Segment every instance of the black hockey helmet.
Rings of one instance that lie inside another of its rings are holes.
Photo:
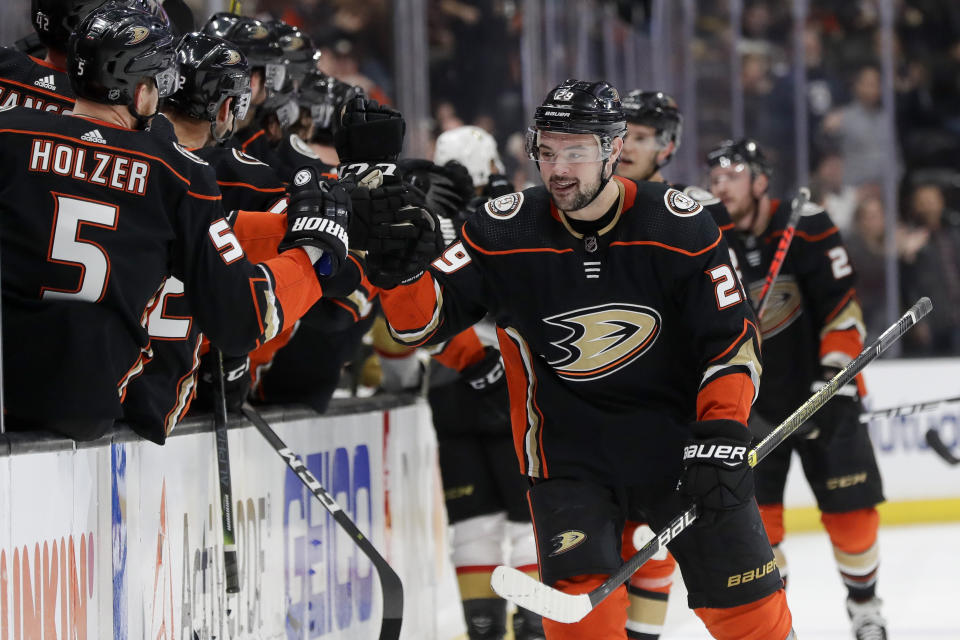
[[[334,116],[342,105],[349,99],[363,95],[363,89],[341,81],[318,70],[314,70],[307,73],[298,93],[297,99],[300,106],[310,111],[315,128],[324,131],[331,131],[334,123]]]
[[[32,25],[43,45],[50,49],[62,52],[66,51],[70,36],[85,16],[110,0],[31,0],[31,15]],[[132,0],[124,4],[141,8],[168,22],[165,12],[157,0]]]
[[[592,134],[598,137],[603,161],[608,159],[612,151],[613,138],[624,136],[626,129],[625,119],[618,91],[606,81],[591,82],[568,79],[550,91],[540,106],[535,109],[534,126],[528,129],[526,149],[530,158],[539,161],[539,132],[545,131],[575,134]]]
[[[706,160],[708,167],[727,167],[739,164],[748,166],[754,175],[762,174],[769,177],[772,172],[772,167],[757,142],[750,138],[741,138],[736,140],[725,140],[707,154]]]
[[[283,51],[277,41],[276,34],[269,24],[260,20],[227,12],[219,12],[210,17],[202,29],[203,33],[225,39],[241,50],[246,57],[251,69],[265,68],[265,84],[269,90],[279,91],[283,83],[285,72],[285,66],[283,62]]]
[[[154,78],[160,97],[164,98],[176,92],[179,76],[174,39],[167,24],[158,17],[139,8],[111,2],[93,11],[83,19],[70,38],[68,46],[67,69],[74,92],[79,97],[106,104],[132,105],[135,89],[143,78]]]
[[[622,104],[624,113],[628,122],[654,128],[662,138],[662,143],[673,142],[679,147],[682,131],[682,116],[675,100],[668,94],[658,91],[645,91],[637,89],[630,92],[624,99]]]
[[[299,28],[281,21],[276,21],[270,24],[273,28],[287,66],[287,78],[299,86],[308,73],[315,70],[320,53],[316,48],[311,38],[302,32]]]
[[[224,101],[233,96],[232,112],[237,120],[243,120],[250,105],[250,71],[246,58],[238,48],[221,38],[196,32],[183,35],[177,47],[177,52],[181,81],[181,86],[166,102],[191,118],[214,122]]]

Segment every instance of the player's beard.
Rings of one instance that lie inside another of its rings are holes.
[[[596,196],[600,187],[600,182],[599,178],[589,184],[582,183],[579,179],[567,178],[551,178],[548,187],[552,199],[556,207],[563,211],[577,211],[587,206]],[[555,182],[564,182],[569,180],[575,181],[572,188],[565,189],[563,193],[558,194]]]

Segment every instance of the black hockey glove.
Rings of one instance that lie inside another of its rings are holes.
[[[341,109],[334,135],[335,147],[341,162],[395,161],[401,152],[405,130],[405,122],[400,112],[364,97],[356,97],[346,102]]]
[[[288,230],[277,251],[298,247],[314,247],[323,251],[324,260],[329,259],[329,271],[321,275],[334,276],[343,265],[349,245],[348,231],[351,208],[351,202],[346,190],[336,182],[321,182],[315,168],[304,167],[296,172],[290,185],[290,196],[287,211]]]
[[[407,159],[400,161],[399,166],[403,182],[416,188],[425,195],[425,206],[437,216],[447,218],[455,218],[459,212],[465,205],[467,199],[460,192],[457,186],[444,168],[428,160],[418,159]]]
[[[475,396],[481,405],[481,411],[476,417],[477,425],[487,433],[503,435],[511,433],[510,420],[510,406],[505,373],[500,351],[487,345],[484,349],[484,358],[478,362],[463,369],[460,373],[460,379]]]
[[[697,501],[701,509],[700,520],[707,525],[715,523],[724,512],[738,509],[754,498],[753,472],[746,461],[751,442],[751,434],[745,426],[733,420],[711,420],[691,423],[693,438],[685,444],[683,454],[683,473],[680,484],[681,492]]]
[[[250,379],[249,372],[250,362],[248,356],[228,356],[224,353],[223,360],[223,369],[225,388],[225,396],[227,409],[231,412],[239,412],[241,406],[246,399],[250,388]],[[216,378],[218,361],[215,355],[215,351],[211,351],[202,358],[199,371],[201,387],[198,393],[198,408],[202,410],[216,410],[215,401]]]
[[[506,176],[499,174],[491,174],[487,184],[483,188],[483,194],[488,200],[493,199],[507,195],[516,191],[515,187]]]
[[[349,231],[354,249],[362,250],[368,249],[371,225],[391,220],[400,209],[414,202],[408,188],[401,184],[390,184],[383,186],[376,169],[357,175],[343,177],[340,182],[349,193],[352,204],[352,213]]]
[[[366,260],[368,280],[379,288],[388,289],[414,281],[425,271],[429,263],[442,253],[443,245],[439,222],[434,215],[422,207],[409,205],[396,212],[391,219],[380,222],[375,221],[370,230],[369,244]]]
[[[813,417],[798,428],[794,435],[799,438],[811,439],[817,439],[826,444],[830,442],[838,431],[846,425],[858,423],[862,407],[857,386],[855,379],[839,388],[835,394]],[[837,368],[823,367],[820,379],[811,385],[810,393],[815,393],[839,372]]]

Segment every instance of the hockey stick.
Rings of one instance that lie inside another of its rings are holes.
[[[943,405],[960,402],[960,396],[924,402],[915,404],[876,410],[862,413],[859,418],[861,422],[867,423],[874,418],[887,418],[912,415],[916,413],[922,413],[937,408]]]
[[[945,461],[951,465],[956,465],[960,464],[960,459],[952,453],[940,437],[939,432],[931,428],[926,432],[925,437],[926,441],[930,447],[936,453]]]
[[[275,450],[306,487],[310,490],[323,506],[371,561],[376,569],[380,581],[383,606],[383,613],[379,640],[397,640],[400,634],[403,610],[403,586],[399,577],[368,539],[307,468],[299,456],[290,450],[276,433],[253,407],[245,404],[240,410]]]
[[[222,354],[219,349],[213,348],[213,355],[215,360],[214,383],[214,409],[213,414],[217,456],[223,535],[224,567],[227,593],[236,593],[240,592],[238,569],[238,559],[232,503],[232,489],[228,443],[225,380]]]
[[[782,267],[787,253],[797,228],[804,207],[809,201],[811,196],[809,188],[801,187],[792,202],[790,216],[783,232],[756,303],[755,308],[758,319],[762,319],[763,314],[771,292]]]
[[[598,604],[624,582],[641,566],[678,535],[695,522],[698,516],[698,507],[693,505],[672,521],[603,583],[591,592],[577,595],[565,593],[546,585],[511,567],[499,566],[493,572],[491,586],[498,595],[520,606],[558,622],[571,623],[581,620]],[[902,336],[933,308],[929,298],[923,297],[894,324],[804,403],[748,453],[748,465],[753,468],[776,447],[794,432],[829,400],[835,393]]]

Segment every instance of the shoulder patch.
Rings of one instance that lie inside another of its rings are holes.
[[[718,203],[720,199],[709,191],[700,187],[691,185],[684,188],[683,193],[701,204],[706,206]]]
[[[209,166],[209,163],[205,161],[185,148],[179,144],[175,142],[171,143],[175,149],[184,156],[194,162],[198,164],[205,165]]]
[[[267,166],[266,164],[252,156],[245,153],[240,150],[235,148],[231,148],[232,153],[236,160],[242,163],[250,165],[258,165]]]
[[[698,201],[678,190],[670,187],[664,194],[663,198],[665,206],[670,212],[679,217],[688,217],[693,216],[699,213],[703,210],[703,206]]]
[[[300,137],[295,134],[290,134],[289,139],[290,144],[293,150],[311,159],[319,159],[319,157]]]
[[[484,208],[488,215],[499,220],[505,220],[514,217],[521,207],[524,201],[524,194],[521,192],[516,192],[496,198],[485,203]]]

